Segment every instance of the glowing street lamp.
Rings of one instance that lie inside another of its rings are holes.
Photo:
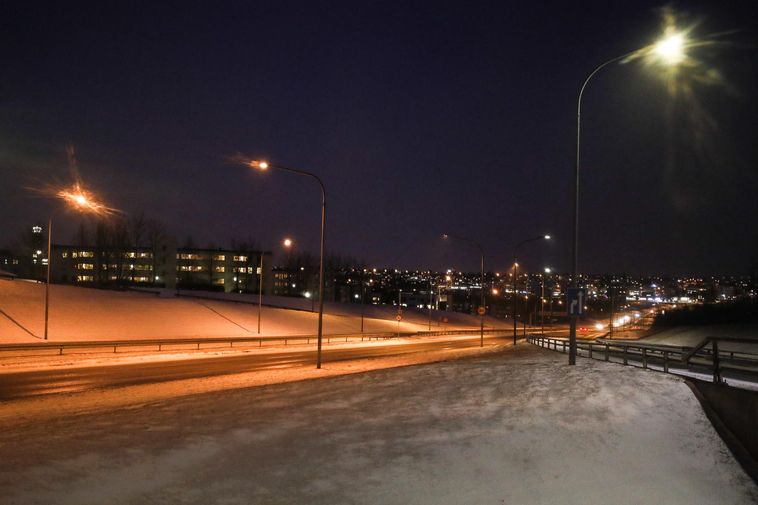
[[[323,309],[324,287],[324,255],[325,233],[325,221],[326,203],[325,188],[323,183],[319,177],[312,173],[300,170],[272,164],[262,160],[250,160],[246,163],[252,168],[265,171],[271,168],[296,174],[302,176],[310,177],[316,180],[320,187],[322,196],[321,215],[320,259],[319,272],[319,306],[318,325],[317,348],[317,369],[321,368],[322,341],[323,327]]]
[[[107,215],[113,213],[114,210],[99,202],[93,194],[82,187],[81,183],[77,182],[70,188],[62,188],[55,192],[53,195],[63,201],[67,207],[83,213],[88,213],[100,215]],[[49,324],[49,297],[51,277],[52,257],[51,253],[52,227],[53,218],[60,209],[55,209],[50,215],[48,221],[47,264],[45,292],[44,333],[44,340],[48,340]]]
[[[516,319],[517,315],[517,303],[518,299],[517,294],[517,275],[518,269],[517,254],[520,247],[528,243],[540,240],[551,240],[551,235],[547,234],[534,237],[521,241],[515,246],[513,254],[513,312],[513,344],[516,345],[517,337],[517,323]]]
[[[686,57],[685,48],[686,39],[683,33],[679,32],[674,32],[660,40],[652,46],[652,54],[665,64],[670,66],[677,65],[683,61]]]
[[[673,26],[668,26],[663,38],[649,46],[626,53],[606,61],[598,66],[588,75],[580,89],[577,102],[577,130],[574,181],[573,264],[571,283],[571,287],[578,287],[578,271],[579,189],[581,133],[581,104],[584,91],[589,82],[600,70],[613,63],[621,61],[626,61],[640,57],[644,57],[663,67],[674,68],[686,60],[686,49],[688,45],[688,41],[684,33],[676,30]],[[577,319],[576,314],[570,314],[569,353],[569,365],[575,365],[576,359],[576,327]]]

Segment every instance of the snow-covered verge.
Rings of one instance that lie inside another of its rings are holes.
[[[258,307],[249,303],[240,303],[192,298],[165,298],[146,293],[109,291],[62,285],[51,285],[50,294],[49,337],[51,341],[79,341],[125,339],[208,337],[242,337],[257,336]],[[44,284],[21,281],[0,280],[0,343],[21,342],[39,342],[44,332]],[[264,306],[262,311],[260,336],[311,335],[317,333],[317,313]],[[428,323],[418,317],[407,317],[398,324],[392,311],[368,308],[363,327],[366,332],[424,331],[428,329]],[[324,318],[324,334],[339,334],[361,332],[360,312],[354,308],[336,313],[327,313]],[[468,315],[460,315],[447,323],[435,321],[431,329],[467,329],[478,328],[478,319]]]
[[[4,504],[99,504],[103,503],[290,504],[627,504],[750,504],[758,501],[758,489],[741,470],[707,420],[694,396],[679,378],[581,358],[575,367],[567,367],[565,355],[521,345],[516,351],[433,364],[149,402],[113,412],[53,417],[36,423],[6,423],[0,434],[0,481]]]
[[[722,337],[733,337],[751,339],[755,339],[755,344],[749,343],[737,343],[725,342],[720,345],[722,349],[729,350],[758,353],[758,325],[752,324],[717,324],[713,325],[691,326],[681,326],[661,329],[644,339],[644,343],[694,347],[699,344],[707,337],[713,336]]]

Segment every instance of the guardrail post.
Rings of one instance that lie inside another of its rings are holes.
[[[642,348],[642,360],[643,368],[646,369],[647,367],[647,352],[646,348]]]
[[[627,353],[627,346],[623,346],[623,364],[626,365],[628,364]]]
[[[609,344],[606,343],[605,346],[605,360],[606,362],[609,361]]]
[[[712,361],[713,371],[713,382],[717,383],[721,382],[719,357],[718,344],[717,339],[712,341],[713,349],[713,357]]]
[[[565,355],[566,349],[566,344],[565,340],[561,343],[563,343],[562,349],[562,353],[564,353]]]
[[[590,341],[589,346],[589,358],[592,359],[593,355],[593,350],[592,345],[593,345]]]
[[[665,351],[664,349],[663,354],[664,368],[664,372],[668,373],[668,351]]]
[[[117,346],[114,345],[113,350],[114,353],[116,353]]]

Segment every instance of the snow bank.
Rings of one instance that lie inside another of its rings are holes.
[[[728,350],[758,353],[758,325],[752,324],[715,324],[717,325],[684,326],[665,328],[643,339],[645,343],[693,347],[699,344],[707,337],[713,336],[746,338],[755,340],[755,344],[726,342],[720,344],[721,350]]]
[[[689,389],[676,377],[581,358],[575,367],[565,366],[566,356],[526,345],[511,353],[346,376],[158,401],[104,414],[68,417],[28,424],[0,434],[4,455],[0,462],[0,486],[8,503],[40,504],[161,503],[184,504],[344,504],[620,504],[662,503],[674,505],[753,504],[758,500],[758,489],[739,467],[706,418]]]
[[[164,338],[257,336],[258,305],[184,297],[166,298],[147,293],[109,291],[61,285],[51,285],[49,331],[49,340],[58,341]],[[0,279],[0,342],[36,342],[43,336],[44,312],[44,284]],[[261,336],[312,335],[317,333],[317,314],[300,310],[264,307],[262,313]],[[405,318],[398,326],[394,311],[371,309],[364,322],[365,332],[419,331],[428,329],[427,321],[416,318]],[[360,332],[360,313],[353,307],[342,311],[343,315],[327,312],[324,319],[324,334],[339,334]],[[458,329],[478,327],[478,319],[459,314],[456,320],[433,329]]]

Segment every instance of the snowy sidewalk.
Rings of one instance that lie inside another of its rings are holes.
[[[171,503],[222,504],[610,504],[748,504],[758,502],[758,489],[743,472],[711,426],[690,390],[678,377],[580,358],[576,367],[567,367],[565,355],[526,345],[499,355],[181,398],[103,414],[72,417],[0,432],[0,484],[5,504]]]

